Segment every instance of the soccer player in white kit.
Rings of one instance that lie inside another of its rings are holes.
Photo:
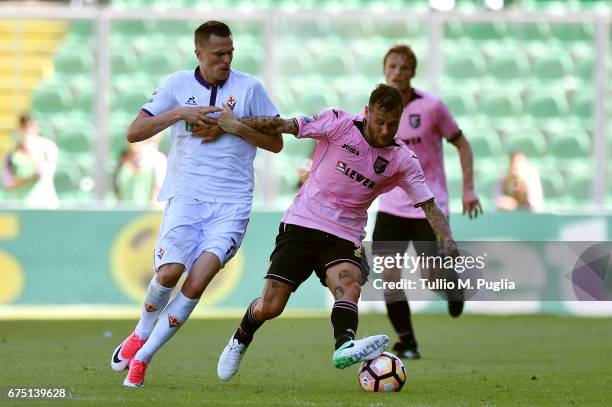
[[[449,212],[448,193],[444,169],[442,142],[445,140],[453,144],[458,150],[463,176],[463,213],[472,218],[483,212],[478,197],[474,191],[473,176],[473,158],[470,144],[441,100],[411,86],[411,81],[415,74],[418,60],[409,46],[399,45],[388,50],[383,61],[384,73],[387,84],[396,87],[402,95],[404,104],[401,120],[396,138],[397,142],[406,144],[419,158],[426,180],[441,210],[448,216]],[[405,252],[411,240],[418,255],[433,256],[437,253],[437,237],[421,209],[413,207],[411,198],[400,188],[396,188],[380,196],[378,210],[373,237],[375,249],[378,242],[399,241],[399,252]],[[392,348],[401,358],[418,359],[420,355],[412,326],[410,310],[405,293],[401,290],[386,290],[385,295],[387,313],[400,340]],[[448,301],[449,312],[454,318],[461,314],[463,307],[463,300]],[[401,277],[401,270],[387,269],[383,275],[385,281],[398,281]],[[455,293],[457,299],[461,297]]]
[[[336,368],[344,368],[363,360],[373,359],[383,352],[390,339],[385,335],[377,335],[355,340],[358,322],[358,301],[369,271],[361,243],[365,235],[368,208],[377,196],[396,187],[402,188],[412,199],[413,206],[422,208],[435,231],[441,235],[448,255],[457,255],[457,249],[445,216],[435,204],[416,156],[406,146],[395,143],[394,137],[399,126],[403,103],[401,95],[394,87],[379,84],[371,94],[364,115],[356,115],[337,109],[327,110],[320,115],[290,119],[258,117],[244,118],[238,121],[226,109],[219,120],[220,127],[237,134],[250,128],[274,134],[280,132],[292,134],[299,138],[311,138],[317,141],[311,173],[282,219],[266,278],[262,295],[250,304],[237,330],[231,337],[218,362],[218,376],[223,380],[230,380],[238,370],[239,364],[255,333],[264,322],[281,314],[290,296],[314,271],[321,283],[329,289],[335,299],[331,314],[335,342],[332,363]]]
[[[112,368],[117,371],[130,368],[123,384],[129,387],[142,387],[146,369],[154,354],[187,320],[207,286],[216,274],[234,255],[240,246],[250,217],[254,179],[253,161],[258,147],[275,152],[282,150],[282,139],[280,133],[276,135],[250,130],[238,136],[226,133],[218,127],[217,118],[210,116],[221,110],[218,106],[228,106],[237,117],[262,115],[277,116],[277,111],[260,82],[255,77],[230,69],[234,49],[231,31],[226,24],[215,21],[208,21],[195,30],[195,54],[199,62],[197,69],[176,72],[165,78],[144,106],[127,131],[128,142],[138,142],[149,138],[166,128],[171,126],[171,148],[168,158],[167,172],[158,199],[167,202],[154,254],[155,273],[148,288],[139,321],[132,334],[116,348],[111,361]],[[185,271],[189,274],[175,298],[168,303],[173,288]]]

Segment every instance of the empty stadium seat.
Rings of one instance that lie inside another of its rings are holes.
[[[112,48],[111,51],[111,71],[113,75],[127,74],[132,73],[138,70],[138,66],[136,57],[132,49],[128,48],[127,49],[119,48]]]
[[[246,51],[245,49],[240,52],[235,54],[232,63],[232,68],[240,71],[248,73],[254,75],[258,75],[263,72],[262,55],[263,50],[252,50]]]
[[[543,156],[546,152],[546,143],[543,134],[539,129],[535,128],[523,127],[525,128],[517,128],[512,132],[507,133],[504,139],[504,149],[508,155],[516,151],[522,151],[529,157]]]
[[[582,91],[574,93],[570,100],[570,112],[575,119],[583,122],[586,126],[592,122],[594,115],[593,116],[594,91]]]
[[[312,70],[312,60],[309,54],[304,53],[284,52],[281,50],[280,54],[278,57],[278,73],[282,76],[298,76],[310,74]]]
[[[565,181],[562,175],[557,171],[540,171],[539,174],[542,186],[543,192],[544,200],[562,198],[566,192],[565,189]]]
[[[74,100],[74,104],[75,110],[87,115],[91,114],[95,110],[94,101],[95,90],[92,85],[90,80],[87,85],[83,85],[73,90]]]
[[[522,105],[520,96],[518,94],[510,92],[506,92],[499,90],[501,91],[490,91],[480,95],[478,103],[478,109],[481,114],[493,119],[508,119],[518,116],[522,110]]]
[[[574,203],[578,204],[592,201],[593,196],[592,192],[593,174],[589,172],[569,172],[565,174],[566,189],[565,194],[571,198]]]
[[[474,156],[479,158],[482,157],[499,157],[502,151],[502,146],[497,131],[491,127],[479,126],[481,127],[471,127],[464,129],[465,137],[469,140]]]
[[[372,90],[368,87],[359,86],[352,89],[350,89],[341,93],[340,96],[339,108],[347,111],[353,113],[358,114],[363,112],[365,107],[368,103],[369,96]]]
[[[537,55],[532,58],[530,69],[530,75],[539,81],[546,82],[559,81],[565,79],[573,70],[572,60],[566,53],[558,53],[557,54]]]
[[[57,169],[54,178],[54,184],[56,190],[61,199],[66,194],[74,193],[78,192],[80,188],[79,184],[81,177],[80,171],[77,165],[67,162],[59,161]]]
[[[577,42],[589,43],[593,38],[593,33],[594,29],[593,24],[587,23],[550,23],[550,30],[551,36],[562,43]]]
[[[54,58],[54,64],[56,73],[62,75],[70,75],[91,73],[93,70],[93,59],[91,53],[80,48],[68,48],[60,51]]]
[[[315,60],[315,71],[319,74],[328,77],[337,77],[350,74],[351,73],[353,64],[352,57],[348,52],[344,52],[338,49],[335,49],[323,55],[319,55]]]
[[[460,117],[474,114],[476,111],[476,102],[473,94],[465,92],[444,92],[444,95],[442,99],[445,105],[446,105],[453,116]]]
[[[548,152],[557,159],[576,158],[581,158],[588,157],[591,153],[591,143],[587,132],[581,128],[566,128],[568,127],[551,132],[548,144]]]
[[[58,131],[56,137],[56,141],[60,150],[64,152],[72,154],[87,153],[92,153],[92,128],[87,129],[83,128],[68,127],[70,128],[65,128]]]
[[[34,92],[32,99],[32,111],[36,113],[44,115],[49,114],[63,113],[72,108],[73,103],[73,99],[71,94],[67,88],[58,84],[49,83],[40,87]]]
[[[158,51],[150,50],[139,57],[139,64],[141,69],[145,69],[148,74],[162,78],[169,74],[182,68],[180,56],[177,52],[171,52],[167,50],[160,50]]]
[[[496,193],[500,180],[504,172],[496,173],[481,172],[476,175],[475,180],[475,188],[479,195],[486,199],[494,200]]]
[[[541,43],[547,40],[550,36],[550,25],[546,22],[524,23],[516,23],[508,23],[507,30],[508,35],[518,43]]]
[[[150,35],[156,31],[156,24],[155,20],[113,20],[111,27],[111,32],[115,32],[121,35],[129,37]]]
[[[141,89],[128,89],[114,94],[112,98],[112,111],[119,111],[130,114],[136,115],[140,109],[147,101],[150,95],[148,91]]]
[[[445,66],[444,71],[450,78],[462,80],[480,79],[485,71],[485,63],[481,54],[477,52],[467,52],[454,55],[449,55],[445,60]]]
[[[488,60],[487,69],[488,74],[492,75],[495,80],[499,81],[499,85],[504,86],[507,82],[505,81],[522,80],[525,76],[528,69],[528,62],[524,54],[520,53],[515,53],[511,55],[505,55],[493,56]]]
[[[575,63],[575,68],[574,73],[578,79],[587,82],[585,86],[592,86],[592,81],[594,77],[595,71],[594,72],[595,62],[593,56],[587,55],[580,55]]]
[[[525,106],[525,110],[535,121],[540,120],[560,120],[566,118],[569,111],[568,103],[564,95],[557,93],[550,92],[544,93],[535,91],[527,96]]]
[[[493,40],[497,41],[502,40],[506,37],[506,25],[502,22],[466,22],[461,24],[464,37],[466,37],[474,41],[488,41]]]

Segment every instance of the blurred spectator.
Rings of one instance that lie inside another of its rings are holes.
[[[498,185],[496,200],[497,209],[505,211],[512,211],[522,209],[530,210],[533,212],[540,212],[543,208],[543,196],[542,187],[539,175],[537,171],[529,162],[526,156],[523,152],[518,151],[511,154],[508,171],[506,175],[501,179]]]
[[[56,208],[60,204],[54,185],[54,177],[56,170],[58,154],[58,148],[54,142],[41,136],[38,125],[34,119],[26,114],[20,116],[17,147],[6,156],[4,163],[4,169],[3,184],[7,191],[6,196],[8,200],[19,201],[27,207],[48,208]]]
[[[301,188],[304,183],[305,183],[309,176],[311,171],[312,162],[313,161],[309,158],[303,160],[301,164],[298,168],[298,183],[297,185],[298,189]]]
[[[167,159],[164,153],[159,150],[161,134],[152,138],[142,142],[134,143],[128,143],[126,148],[121,157],[115,176],[115,189],[119,202],[134,205],[156,208],[160,207],[156,199],[164,179],[167,163]]]

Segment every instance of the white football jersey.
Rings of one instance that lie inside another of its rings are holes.
[[[157,200],[162,201],[181,195],[208,202],[251,203],[254,183],[254,172],[253,163],[256,153],[256,147],[238,136],[225,134],[213,142],[202,143],[200,138],[191,137],[188,123],[182,120],[171,126],[171,149],[168,156],[167,172]],[[212,87],[201,75],[198,67],[193,71],[189,70],[176,72],[166,77],[140,110],[150,116],[158,115],[178,106],[221,106],[225,103],[231,106],[236,117],[261,116],[277,116],[278,112],[258,78],[242,72],[231,70],[226,80]]]

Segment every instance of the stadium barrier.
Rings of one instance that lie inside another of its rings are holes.
[[[0,212],[0,319],[28,318],[132,318],[136,316],[152,273],[152,263],[161,214],[157,212],[119,211],[35,211],[15,210]],[[241,248],[210,286],[195,314],[202,317],[239,316],[252,299],[260,295],[266,270],[281,216],[281,212],[254,212]],[[450,217],[454,234],[464,240],[493,241],[518,241],[528,245],[530,241],[580,240],[603,241],[612,239],[612,216],[585,216],[534,215],[527,213],[492,213],[472,221],[460,216]],[[506,301],[502,303],[469,303],[467,311],[505,313],[516,312],[600,315],[610,311],[604,301],[592,304],[579,302],[532,301],[528,304],[517,301]],[[315,277],[311,278],[292,296],[287,309],[293,315],[326,314],[332,298]],[[548,279],[541,286],[541,299],[547,298],[545,290],[554,289],[559,260],[542,252],[540,261]],[[414,306],[420,312],[445,312],[445,303],[441,301],[427,301]],[[382,310],[382,302],[363,303],[362,310]],[[525,270],[516,270],[518,279]]]

